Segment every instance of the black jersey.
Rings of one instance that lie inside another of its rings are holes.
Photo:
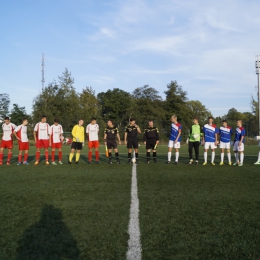
[[[127,138],[137,138],[138,133],[137,128],[138,127],[134,126],[129,125],[125,127],[125,132],[127,132]]]
[[[154,127],[149,127],[145,128],[143,137],[143,141],[148,141],[146,140],[152,139],[158,141],[159,139],[159,132],[158,128]]]
[[[116,140],[117,133],[118,135],[119,133],[118,128],[114,126],[110,127],[106,127],[104,131],[104,135],[105,134],[107,135],[106,139],[109,140]]]

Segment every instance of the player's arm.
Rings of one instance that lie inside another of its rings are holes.
[[[175,143],[177,143],[179,138],[181,134],[181,129],[179,129],[178,134],[174,142]]]
[[[218,143],[218,137],[219,131],[216,127],[215,134],[215,145],[219,144]]]
[[[106,131],[105,130],[104,137],[104,142],[106,146],[107,140],[106,141],[107,136]]]
[[[15,136],[17,140],[19,140],[21,139],[17,136],[17,132],[15,130],[13,133],[14,137]]]
[[[144,144],[146,144],[147,138],[146,134],[147,132],[145,128],[143,136],[143,140]]]
[[[159,135],[159,131],[157,127],[156,129],[156,144],[160,143],[159,142],[160,136]]]
[[[241,136],[241,140],[239,142],[239,146],[241,146],[243,141],[245,137],[245,132],[244,129]]]
[[[117,135],[116,135],[118,139],[119,144],[121,144],[121,140],[118,129],[117,130]]]
[[[79,141],[76,139],[78,139],[76,135],[77,133],[77,128],[76,130],[77,126],[75,125],[72,130],[72,134],[71,132],[73,138],[77,140],[75,141]]]
[[[137,131],[140,135],[141,133],[141,131],[139,126],[137,125],[135,125],[137,129]]]
[[[124,136],[124,140],[125,146],[127,143],[127,137],[128,133],[126,132],[125,132]]]

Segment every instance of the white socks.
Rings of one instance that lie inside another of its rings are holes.
[[[221,162],[225,161],[224,160],[224,153],[221,153]]]
[[[259,150],[258,158],[258,162],[260,162],[260,152]]]
[[[229,163],[231,162],[231,154],[229,153],[227,153],[227,155]]]
[[[207,162],[207,152],[204,152],[204,161]]]
[[[176,152],[175,155],[175,161],[178,162],[179,154],[179,152]]]
[[[239,155],[237,151],[235,154],[236,162],[240,161],[239,160]]]
[[[171,161],[171,157],[172,153],[170,152],[168,152],[168,161],[170,162]]]
[[[244,154],[245,153],[240,153],[240,164],[243,164]]]
[[[214,162],[215,156],[215,152],[212,152],[211,157],[211,162]]]

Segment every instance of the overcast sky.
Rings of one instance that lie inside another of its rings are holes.
[[[228,109],[233,107],[242,112],[251,111],[250,106],[251,95],[256,95],[257,78],[255,72],[255,55],[260,53],[260,1],[243,0],[198,1],[192,0],[57,0],[31,1],[33,0],[10,0],[1,2],[0,7],[0,93],[8,93],[12,102],[26,107],[27,112],[31,113],[32,101],[41,89],[41,54],[45,53],[45,81],[46,85],[62,74],[66,66],[75,80],[75,88],[80,91],[87,86],[94,88],[97,94],[108,89],[119,88],[131,92],[136,88],[147,84],[158,90],[163,97],[166,86],[170,81],[175,80],[187,91],[189,100],[200,100],[215,116],[227,114]]]

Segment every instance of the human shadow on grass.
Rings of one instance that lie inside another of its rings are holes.
[[[62,219],[62,214],[61,210],[51,205],[46,205],[42,211],[40,220],[25,230],[24,234],[21,237],[18,242],[18,246],[17,251],[16,260],[33,260],[37,259],[42,260],[57,260],[66,259],[75,260],[79,259],[79,255],[80,255],[76,240],[73,237],[70,231]]]

